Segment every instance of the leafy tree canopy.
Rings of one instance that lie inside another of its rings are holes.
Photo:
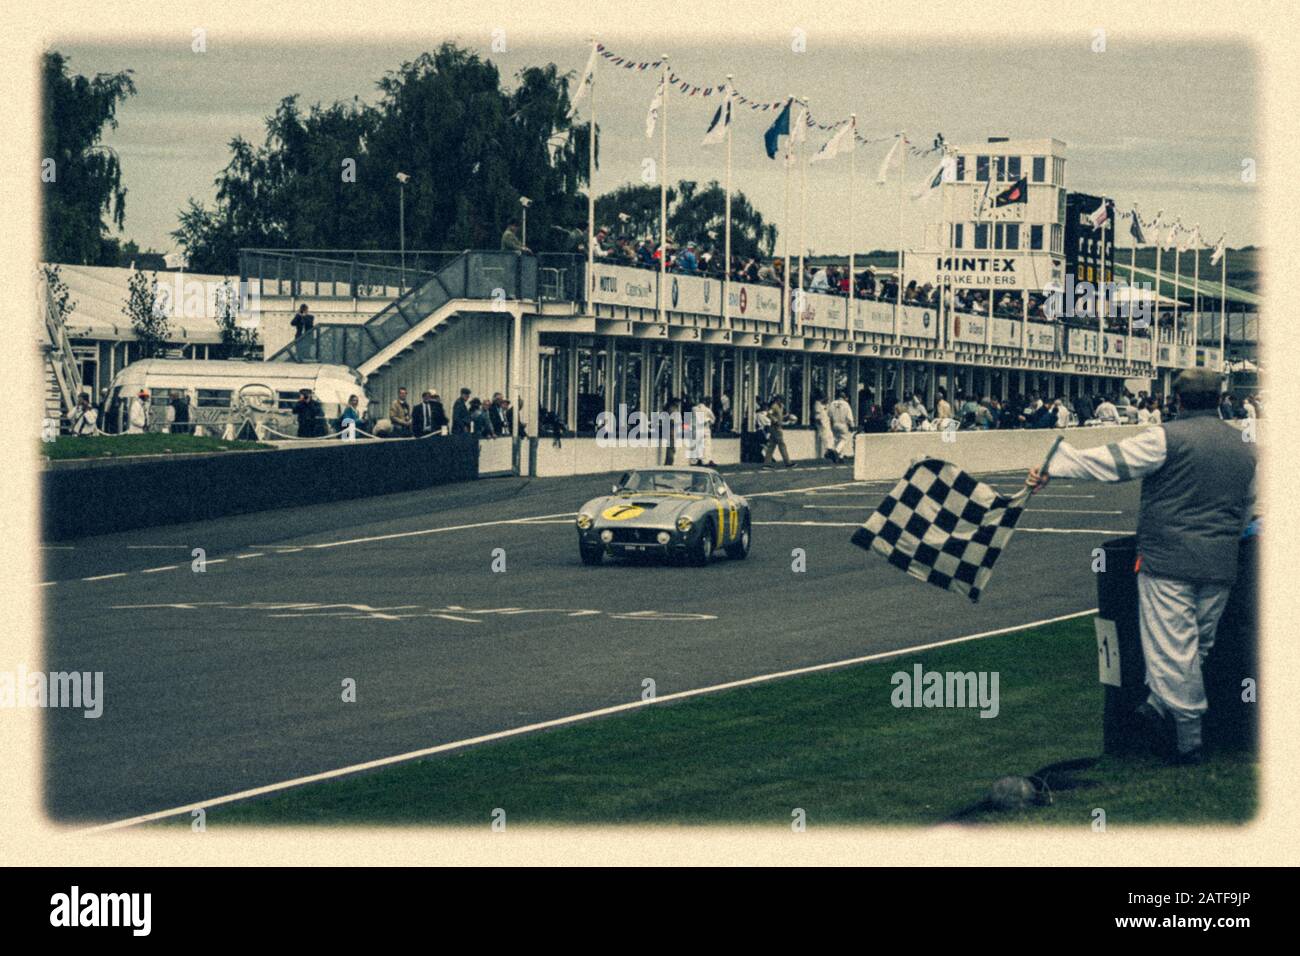
[[[100,142],[106,128],[117,128],[117,107],[136,92],[131,71],[87,77],[69,73],[68,59],[58,52],[47,52],[42,59],[42,189],[45,261],[81,264],[117,264],[117,241],[110,237],[111,226],[120,230],[124,225],[126,189],[122,186],[120,161],[114,151]]]
[[[529,246],[535,250],[562,248],[567,238],[557,227],[573,227],[585,206],[578,191],[586,184],[589,125],[571,126],[568,116],[570,76],[561,74],[553,64],[521,70],[513,90],[503,89],[497,67],[475,53],[447,43],[379,79],[380,100],[375,106],[353,101],[303,110],[295,95],[284,98],[266,124],[266,141],[258,147],[238,137],[230,143],[231,159],[216,179],[216,203],[211,207],[191,199],[173,236],[187,249],[191,270],[224,274],[236,270],[240,247],[395,249],[399,244],[399,171],[411,177],[404,190],[407,249],[495,248],[507,223],[520,214],[519,197],[528,196]]]

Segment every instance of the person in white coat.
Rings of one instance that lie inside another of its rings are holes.
[[[820,390],[815,390],[812,394],[812,404],[811,413],[818,443],[822,456],[838,464],[839,458],[835,449],[835,441],[831,428],[825,396]]]
[[[839,461],[843,461],[845,453],[849,448],[853,430],[856,426],[852,409],[845,392],[840,390],[829,406],[827,412],[834,441],[833,449]]]
[[[692,421],[694,440],[694,456],[696,464],[714,467],[716,463],[712,460],[712,439],[711,435],[712,427],[716,422],[716,418],[712,410],[710,397],[704,396],[692,409]]]
[[[148,430],[150,423],[150,415],[151,411],[148,390],[141,389],[139,393],[130,403],[128,413],[128,433],[143,433]]]

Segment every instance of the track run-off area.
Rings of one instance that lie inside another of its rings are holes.
[[[500,478],[389,496],[302,507],[52,544],[45,549],[41,592],[47,629],[46,670],[104,672],[103,715],[91,720],[72,710],[48,710],[46,805],[55,820],[80,825],[108,824],[270,792],[300,783],[642,706],[650,680],[657,700],[955,641],[1090,611],[1096,601],[1091,549],[1134,529],[1138,487],[1062,481],[1034,496],[979,606],[908,577],[848,541],[893,482],[854,482],[847,464],[766,471],[750,466],[721,469],[734,490],[750,499],[754,517],[754,550],[744,562],[718,557],[706,569],[613,561],[587,568],[579,560],[571,518],[585,501],[608,491],[612,476],[541,479]],[[1022,472],[983,476],[1001,491],[1017,490]]]

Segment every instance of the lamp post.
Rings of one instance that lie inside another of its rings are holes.
[[[527,249],[527,210],[531,203],[531,199],[527,197],[521,196],[519,200],[522,209],[521,232],[521,244]]]
[[[398,172],[395,176],[399,182],[399,238],[400,260],[400,294],[404,294],[406,290],[405,281],[405,244],[404,221],[404,189],[410,178],[409,174]]]

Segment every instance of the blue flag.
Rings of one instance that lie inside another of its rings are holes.
[[[764,140],[767,154],[770,159],[775,159],[779,148],[779,138],[790,134],[790,111],[793,100],[791,97],[787,102],[774,122],[764,135]]]

